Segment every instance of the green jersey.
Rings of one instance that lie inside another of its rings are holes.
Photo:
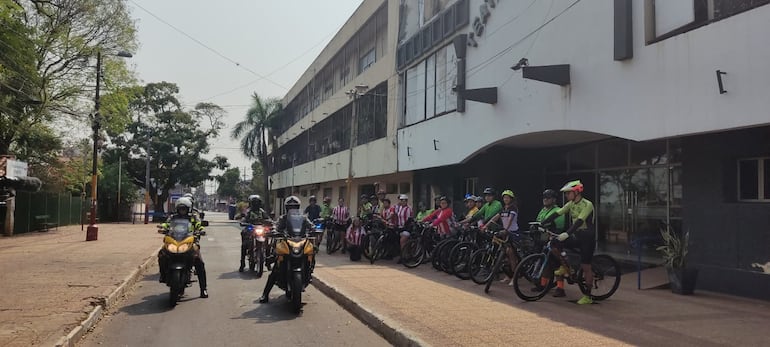
[[[332,209],[329,205],[325,204],[322,204],[321,209],[320,218],[330,218],[332,214]]]
[[[569,202],[563,207],[556,212],[561,216],[569,213],[571,223],[574,225],[577,220],[583,220],[584,223],[577,230],[584,230],[588,229],[588,218],[592,215],[593,211],[593,204],[588,200],[582,197],[579,202],[575,203],[571,201]]]
[[[371,203],[367,202],[361,206],[359,213],[359,217],[363,218],[369,214],[373,213],[373,207]]]
[[[550,208],[543,207],[536,217],[536,222],[542,222],[546,220],[551,214],[558,212],[560,206],[555,205]],[[565,230],[565,217],[561,215],[554,220],[555,227],[556,226],[557,231],[561,231]]]
[[[431,214],[434,210],[435,209],[429,209],[431,210],[426,210],[422,212],[418,212],[416,216],[416,220],[419,221],[423,220],[423,219]]]
[[[492,202],[488,202],[484,204],[480,210],[473,215],[471,221],[477,220],[483,218],[483,222],[486,223],[492,218],[496,215],[501,212],[502,208],[501,202],[497,200],[493,200]]]

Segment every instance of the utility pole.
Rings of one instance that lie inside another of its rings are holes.
[[[144,224],[149,224],[149,215],[150,193],[150,140],[149,136],[146,145],[146,161],[145,184],[145,213]]]
[[[86,231],[86,241],[94,241],[98,239],[98,226],[96,222],[97,194],[97,171],[98,149],[98,141],[100,125],[100,92],[101,70],[101,51],[97,51],[96,79],[95,102],[95,108],[92,125],[93,133],[93,141],[91,193],[90,223]]]
[[[351,206],[352,198],[353,168],[353,151],[357,134],[356,124],[357,104],[358,98],[365,93],[368,88],[366,85],[358,85],[353,89],[345,93],[353,99],[351,118],[351,134],[349,144],[348,176],[347,181],[346,195],[347,195],[346,201],[350,207]]]

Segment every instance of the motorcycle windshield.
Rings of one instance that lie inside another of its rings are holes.
[[[168,235],[177,241],[182,241],[190,235],[190,221],[185,219],[175,219],[171,221],[169,230]]]
[[[303,215],[296,213],[292,213],[287,216],[287,231],[290,235],[295,236],[300,236],[304,235],[303,225],[304,225],[305,218]]]

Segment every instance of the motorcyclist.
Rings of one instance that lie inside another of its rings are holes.
[[[190,221],[190,226],[194,231],[199,233],[203,231],[203,227],[199,219],[195,214],[191,213],[192,207],[192,202],[188,197],[183,197],[178,199],[175,205],[175,213],[170,216],[166,222],[160,225],[166,230],[170,227],[169,223],[175,219],[185,219]],[[194,265],[198,278],[200,290],[200,298],[208,298],[205,264],[202,259],[199,246],[196,245],[195,250]],[[160,271],[160,282],[165,284],[167,265],[167,259],[162,249],[158,255],[158,263]]]
[[[289,216],[301,214],[300,209],[300,199],[295,196],[290,196],[285,199],[284,204],[286,214],[282,215],[277,222],[275,229],[276,233],[286,234],[290,225]],[[267,303],[269,300],[269,294],[277,279],[281,270],[279,266],[275,266],[269,276],[262,295],[259,299],[259,303]],[[315,228],[312,222],[305,217],[302,222],[302,226],[301,228],[304,233],[310,233]],[[274,259],[270,259],[267,261],[274,261]]]
[[[243,216],[241,220],[243,223],[258,224],[272,223],[269,216],[262,208],[262,198],[258,195],[255,194],[248,197],[249,209]],[[241,232],[241,237],[242,241],[239,272],[243,272],[245,267],[245,257],[248,250],[248,242],[249,235],[245,228]]]
[[[191,214],[194,215],[200,220],[203,219],[199,216],[201,215],[200,210],[195,207],[195,199],[192,193],[186,193],[182,196],[186,198],[187,198],[191,201],[192,205],[191,210]]]

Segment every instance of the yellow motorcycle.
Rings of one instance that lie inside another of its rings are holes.
[[[269,235],[275,238],[275,246],[276,264],[272,271],[280,271],[276,280],[278,287],[285,291],[294,312],[299,313],[302,307],[302,293],[306,286],[310,283],[314,262],[315,251],[313,230],[303,230],[302,226],[305,217],[301,215],[292,215],[287,217],[287,227],[284,233],[273,232]]]
[[[192,230],[191,222],[187,219],[180,218],[176,218],[167,223],[162,224],[159,231],[165,234],[163,247],[160,256],[166,257],[166,284],[170,288],[169,297],[169,303],[171,307],[175,306],[184,293],[185,288],[191,283],[192,275],[192,270],[196,253],[199,248],[198,244],[200,235],[197,231]]]

